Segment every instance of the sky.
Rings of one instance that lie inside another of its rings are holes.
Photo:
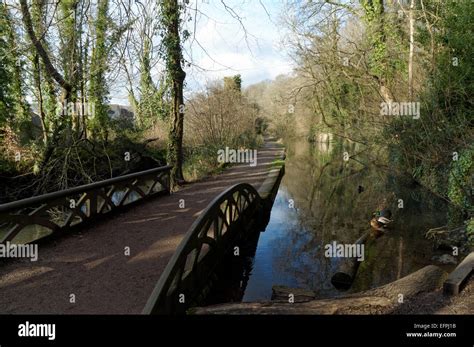
[[[184,28],[190,32],[190,37],[183,43],[184,57],[192,66],[186,66],[185,97],[190,97],[193,93],[204,89],[207,83],[217,80],[221,80],[226,76],[241,74],[243,88],[264,80],[270,80],[281,74],[286,74],[292,72],[292,63],[281,43],[286,33],[284,27],[281,23],[281,16],[284,10],[284,0],[190,0],[187,9],[186,17],[192,19],[184,24]],[[127,91],[119,84],[111,93],[111,103],[129,105]],[[164,72],[157,70],[151,73],[155,79]]]
[[[292,67],[291,61],[281,44],[282,38],[285,34],[280,18],[284,6],[282,0],[217,0],[195,0],[188,5],[194,9],[197,3],[198,12],[191,11],[191,14],[197,13],[195,24],[194,19],[187,24],[192,36],[185,43],[186,56],[192,63],[192,68],[186,68],[187,76],[187,90],[195,91],[202,88],[210,81],[232,75],[241,74],[243,87],[268,79],[272,79],[281,74],[291,73]],[[237,16],[241,18],[241,24]]]

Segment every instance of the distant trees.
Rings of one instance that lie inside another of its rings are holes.
[[[240,81],[240,76],[234,76],[239,78],[230,77],[226,77],[223,82],[215,82],[207,86],[205,91],[195,94],[189,102],[187,107],[186,130],[186,141],[194,146],[207,146],[211,148],[217,147],[222,148],[226,146],[254,146],[256,139],[256,123],[258,111],[256,105],[243,96],[237,88],[236,80]]]
[[[266,128],[275,135],[283,137],[297,135],[308,135],[308,131],[316,122],[314,118],[315,114],[312,110],[311,91],[307,88],[303,88],[307,80],[300,75],[291,76],[285,75],[280,75],[271,81],[265,81],[249,86],[244,90],[244,94],[258,109],[258,116],[267,124]]]

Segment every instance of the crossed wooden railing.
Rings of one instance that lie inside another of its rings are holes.
[[[242,183],[229,188],[214,199],[195,221],[175,252],[160,278],[142,313],[149,314],[157,314],[182,313],[188,308],[200,302],[205,296],[213,271],[219,263],[219,259],[236,245],[236,243],[249,236],[250,231],[258,230],[261,223],[263,201],[254,187],[249,184]]]
[[[84,224],[104,215],[153,196],[170,193],[170,165],[130,174],[65,190],[0,205],[0,244],[9,241],[13,243],[27,243]]]

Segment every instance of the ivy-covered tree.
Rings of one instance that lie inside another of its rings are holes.
[[[382,0],[362,0],[361,4],[365,12],[365,20],[367,24],[367,31],[368,39],[372,47],[369,58],[369,71],[379,84],[380,89],[380,93],[386,103],[394,100],[394,98],[388,86],[387,76],[389,75],[388,60],[387,32],[386,27],[384,1]]]
[[[165,50],[166,67],[171,94],[170,126],[168,148],[168,163],[173,166],[171,173],[171,178],[173,185],[184,180],[182,168],[183,164],[183,135],[184,113],[184,99],[183,92],[184,82],[186,74],[183,70],[182,66],[183,58],[180,33],[181,13],[183,6],[179,4],[178,0],[164,0],[162,3],[162,24],[164,31],[163,43]]]
[[[166,117],[168,111],[166,96],[167,87],[165,78],[158,81],[158,85],[155,84],[151,75],[152,68],[151,63],[152,49],[153,43],[151,37],[145,34],[144,33],[143,50],[140,59],[139,99],[134,101],[136,112],[136,118],[137,126],[142,129],[146,129],[155,122],[158,118],[162,119]]]
[[[9,42],[10,28],[8,24],[8,15],[6,6],[2,1],[0,4],[0,127],[6,123],[8,119],[12,118],[14,116],[12,107],[14,102],[12,92],[12,67],[14,64],[9,53]]]
[[[106,79],[106,75],[108,70],[108,54],[107,33],[110,27],[108,14],[109,0],[98,0],[97,15],[94,23],[95,35],[95,43],[92,49],[92,54],[90,66],[89,102],[93,104],[95,109],[95,113],[92,118],[91,126],[92,136],[107,141],[109,132],[108,98],[108,88]]]

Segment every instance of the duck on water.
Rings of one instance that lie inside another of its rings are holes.
[[[385,231],[388,225],[394,221],[391,219],[392,215],[391,211],[388,209],[382,209],[375,211],[372,215],[372,219],[370,220],[370,224],[373,229],[379,231]]]

